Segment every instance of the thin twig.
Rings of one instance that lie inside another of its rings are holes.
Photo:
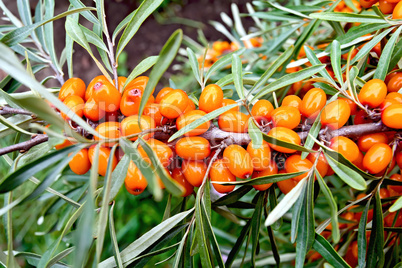
[[[29,115],[33,115],[32,112],[22,109],[7,107],[9,106],[2,106],[4,107],[0,107],[0,115],[13,114],[20,114]]]
[[[31,140],[30,140],[16,144],[7,147],[1,148],[0,149],[0,155],[2,155],[15,151],[25,152],[26,151],[38,144],[45,142],[48,140],[48,136],[45,134],[41,134],[37,135],[34,135]]]
[[[118,79],[117,68],[117,64],[114,53],[114,46],[112,41],[111,40],[107,25],[106,20],[106,15],[104,15],[104,31],[106,38],[108,46],[108,54],[111,65],[113,72],[114,79],[115,81],[115,85],[116,89],[120,89],[118,87]]]

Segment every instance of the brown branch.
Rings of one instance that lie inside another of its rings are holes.
[[[0,115],[13,114],[20,114],[29,115],[33,115],[32,112],[22,109],[7,107],[9,106],[3,106],[1,107],[0,108]]]
[[[39,144],[47,141],[48,140],[48,136],[45,134],[38,134],[40,135],[36,135],[32,136],[32,139],[27,141],[12,145],[7,147],[1,148],[0,149],[0,155],[2,155],[15,151],[25,152],[29,150],[31,148]]]

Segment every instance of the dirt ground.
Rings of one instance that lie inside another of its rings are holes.
[[[208,22],[211,20],[221,21],[219,13],[224,12],[231,15],[230,4],[234,3],[238,4],[240,11],[246,12],[246,3],[252,1],[248,0],[170,0],[168,4],[164,3],[158,11],[163,15],[167,16],[166,23],[162,24],[158,23],[154,16],[150,16],[144,23],[133,39],[126,48],[128,57],[127,64],[129,72],[144,58],[151,55],[157,55],[168,38],[176,29],[181,28],[185,34],[194,39],[197,39],[197,29],[186,25],[169,22],[169,18],[185,18],[197,21],[203,24],[202,30],[208,40],[226,39],[223,35],[215,30]],[[140,1],[136,0],[105,0],[106,17],[109,27],[109,31],[112,32],[121,20],[138,7]],[[74,71],[75,75],[81,77],[87,83],[95,76],[100,74],[100,72],[85,50],[78,45],[74,44]],[[56,44],[55,45],[58,55],[60,55],[65,43],[64,19],[54,22],[54,28]],[[67,10],[69,3],[67,0],[57,0],[55,14],[59,14]],[[5,4],[14,14],[18,14],[15,0],[2,0]],[[94,5],[94,0],[80,0],[86,5]],[[84,25],[89,26],[88,22],[84,18],[79,21]],[[36,6],[37,0],[30,0],[32,8]],[[54,86],[52,83],[47,86]]]

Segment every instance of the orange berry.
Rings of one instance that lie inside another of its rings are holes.
[[[193,160],[200,160],[204,159],[209,156],[211,151],[209,141],[204,138],[200,137],[186,137],[182,138],[176,143],[175,148],[177,155],[184,159]]]
[[[86,87],[85,83],[82,79],[73,77],[67,80],[60,89],[58,98],[62,101],[64,101],[67,97],[72,96],[78,96],[83,99],[85,95]]]
[[[310,153],[307,157],[307,158],[311,163],[315,163],[317,156],[318,156],[317,164],[316,167],[321,177],[325,177],[327,174],[330,167],[323,153],[320,153],[320,154],[318,152],[314,153]],[[319,154],[319,157],[318,155]]]
[[[236,177],[231,173],[225,164],[225,162],[223,159],[219,159],[212,163],[209,175],[210,177],[211,182],[229,182],[236,181]],[[235,187],[235,185],[226,185],[228,186],[212,183],[213,186],[217,192],[221,193],[225,193],[233,191]]]
[[[189,98],[188,101],[188,103],[185,109],[182,114],[185,114],[191,111],[197,110],[196,109],[196,107],[193,101]]]
[[[181,169],[179,168],[174,168],[172,171],[172,176],[173,180],[174,180],[184,188],[184,193],[180,196],[184,197],[188,196],[193,193],[194,190],[192,185],[187,181]]]
[[[134,163],[134,162],[130,161],[130,162],[125,180],[125,186],[128,192],[133,195],[138,195],[142,193],[144,191],[148,184],[146,179],[142,174],[140,170]]]
[[[283,106],[276,109],[271,113],[273,125],[276,127],[285,127],[290,129],[294,129],[295,128],[299,125],[301,118],[300,112],[297,108],[290,106]]]
[[[282,106],[291,106],[296,108],[299,109],[301,105],[302,101],[298,96],[294,95],[289,95],[285,97],[282,102]]]
[[[292,155],[286,159],[285,164],[285,171],[288,173],[293,173],[303,171],[307,171],[311,169],[313,165],[307,158],[305,159],[301,159],[301,157],[302,156],[294,154],[296,155]],[[298,181],[299,181],[306,177],[308,173],[304,173],[293,178],[291,179]]]
[[[366,8],[366,9],[371,7],[372,6],[379,1],[377,0],[360,0],[360,5],[365,8]]]
[[[257,119],[261,118],[260,117],[264,118],[269,121],[271,118],[271,113],[273,112],[274,108],[271,102],[267,100],[258,100],[253,106],[251,110],[251,114]]]
[[[349,104],[343,99],[338,99],[334,101],[325,106],[321,114],[321,123],[323,127],[327,126],[331,129],[338,129],[345,125],[349,118],[351,113]]]
[[[232,174],[239,178],[246,179],[252,175],[253,171],[253,166],[251,160],[250,154],[242,147],[238,145],[232,144],[225,148],[223,154],[223,158],[227,166]]]
[[[121,132],[122,136],[127,136],[131,135],[155,128],[155,121],[150,117],[145,115],[141,116],[140,121],[140,125],[138,121],[139,117],[138,115],[133,115],[123,119],[121,123]],[[151,138],[154,134],[154,132],[148,134],[143,136],[144,139],[148,139]],[[137,140],[138,137],[134,137],[130,139],[133,140]]]
[[[386,99],[393,99],[400,103],[402,103],[402,94],[397,92],[391,92],[387,94]]]
[[[231,105],[236,104],[236,101],[235,101],[231,99],[223,99],[222,103],[222,107],[228,106]],[[239,106],[237,106],[233,108],[228,111],[240,111],[240,110]]]
[[[267,168],[261,171],[254,171],[252,175],[253,180],[255,178],[263,177],[276,174],[278,173],[278,168],[275,162],[276,161],[270,161],[270,162]],[[264,191],[271,187],[273,183],[266,183],[268,184],[254,185],[253,184],[253,188],[260,191]]]
[[[402,87],[402,72],[397,72],[389,81],[387,85],[387,87],[389,92],[398,92]]]
[[[230,110],[220,115],[218,119],[218,124],[220,129],[226,131],[231,132],[242,133],[246,133],[248,130],[248,122],[249,116],[241,112],[234,111]]]
[[[384,110],[393,104],[399,104],[401,103],[394,99],[384,99],[384,101],[380,104],[379,108],[382,110]]]
[[[386,134],[384,133],[372,133],[374,134],[369,134],[361,136],[358,140],[358,146],[361,151],[366,152],[374,145],[378,143],[388,143],[388,138]]]
[[[165,95],[174,90],[175,89],[168,87],[164,87],[166,88],[162,88],[158,93],[155,99],[155,103],[160,103],[161,100]]]
[[[98,165],[98,171],[99,175],[104,176],[106,175],[107,167],[111,150],[110,148],[102,147],[101,146],[99,150]],[[95,146],[88,148],[88,155],[91,163],[92,165],[94,160],[95,154]],[[113,171],[117,164],[117,159],[115,155],[113,155],[112,160],[112,169]]]
[[[301,114],[307,118],[313,122],[318,115],[321,109],[325,106],[327,99],[325,92],[322,89],[318,88],[314,88],[309,90],[303,98],[301,103],[300,106],[300,110]]]
[[[151,117],[154,121],[156,126],[158,127],[166,124],[167,120],[167,118],[164,118],[160,112],[160,104],[156,103],[148,103],[144,108],[143,116],[144,115]]]
[[[402,104],[392,104],[384,110],[383,111],[381,115],[382,122],[387,126],[391,128],[400,129],[402,129],[402,119],[401,121],[402,115]]]
[[[125,90],[121,99],[120,104],[120,110],[123,115],[128,116],[138,114],[141,101],[142,97],[142,92],[143,88],[132,88],[128,90]],[[154,97],[150,96],[146,104],[150,104],[154,102]]]
[[[85,101],[92,97],[100,106],[103,109],[107,112],[113,112],[118,110],[120,106],[121,95],[119,91],[103,76],[98,76],[93,79],[90,83],[87,89],[85,96]]]
[[[380,198],[382,199],[389,198],[390,196],[390,195],[389,191],[385,188],[381,188],[379,192]]]
[[[203,111],[199,110],[193,110],[181,115],[176,121],[176,125],[178,130],[179,130],[200,118],[201,118],[207,114]],[[188,136],[195,136],[200,135],[204,133],[209,129],[210,125],[210,121],[207,121],[196,128],[183,135]]]
[[[362,152],[360,150],[359,153],[358,157],[355,161],[351,162],[357,167],[362,170],[364,170],[363,164],[363,160],[364,156]]]
[[[385,14],[391,14],[393,11],[396,5],[396,3],[392,3],[386,0],[380,0],[379,3],[379,7],[382,13]]]
[[[397,164],[402,171],[402,151],[398,151],[400,152],[396,152],[396,158],[395,156]]]
[[[70,96],[68,96],[63,102],[70,110],[67,114],[67,115],[62,112],[61,113],[62,118],[66,120],[70,118],[73,114],[75,114],[80,117],[84,116],[83,115],[84,105],[85,105],[83,100],[81,97],[74,95]]]
[[[170,147],[161,141],[152,138],[146,141],[149,146],[150,146],[163,166],[166,167],[170,164],[173,159],[173,152]],[[148,156],[142,146],[138,146],[138,151],[139,153],[146,162],[151,163],[151,162]]]
[[[284,141],[290,143],[297,144],[295,145],[300,145],[301,141],[301,140],[298,134],[292,130],[287,128],[281,127],[276,127],[274,128],[273,128],[269,131],[268,136],[270,136],[278,140]],[[296,150],[283,147],[279,146],[274,143],[269,143],[270,147],[275,150],[279,152],[286,153],[292,153],[296,152]]]
[[[120,76],[118,78],[118,89],[121,93],[123,89],[123,87],[127,79],[126,77]],[[113,85],[115,85],[115,79],[113,79]]]
[[[255,171],[261,171],[266,169],[270,167],[271,157],[271,151],[268,143],[264,141],[263,141],[262,145],[258,148],[254,148],[253,142],[250,142],[247,147],[247,151],[251,157],[252,165]]]
[[[374,174],[378,173],[385,169],[391,161],[392,159],[392,151],[391,147],[387,144],[383,143],[377,143],[370,148],[365,155],[363,159],[363,167],[371,173]]]
[[[395,7],[392,14],[392,18],[395,19],[402,19],[402,1],[399,1],[397,5]]]
[[[396,219],[395,219],[396,215],[397,212],[393,212],[389,214],[384,218],[384,225],[387,227],[392,227],[390,226],[397,227],[401,227],[402,225],[402,214],[400,211],[399,213]],[[394,220],[395,221],[395,225],[394,222]]]
[[[187,107],[188,103],[188,99],[189,100],[187,95],[184,91],[179,89],[175,89],[168,93],[161,99],[160,103],[161,107],[160,111],[162,115],[170,119],[173,119],[179,117],[184,111]]]
[[[402,186],[392,185],[388,185],[388,189],[392,190],[400,194],[402,193]],[[402,182],[402,175],[400,174],[394,174],[389,178],[392,180]]]
[[[90,170],[91,166],[91,163],[88,156],[88,149],[82,149],[70,160],[69,165],[70,169],[75,173],[79,175],[82,175],[86,173]]]
[[[140,76],[136,78],[129,83],[128,84],[125,89],[124,91],[130,91],[133,89],[140,89],[142,93],[143,93],[147,84],[149,80],[150,79],[146,76]],[[155,88],[154,88],[151,93],[151,96],[154,92]]]
[[[105,111],[100,108],[98,103],[92,98],[91,98],[87,100],[84,106],[83,115],[84,113],[85,117],[93,121],[98,121],[104,117],[105,115]]]
[[[58,150],[62,149],[71,145],[72,145],[74,144],[70,141],[66,139],[61,143],[56,145],[55,144],[55,149]]]
[[[337,152],[341,154],[348,160],[351,162],[353,162],[358,158],[359,154],[359,149],[357,145],[351,140],[348,138],[342,136],[339,136],[332,138],[330,142],[330,148]]]
[[[197,187],[201,186],[207,170],[207,165],[202,161],[184,160],[182,163],[182,171],[185,177],[189,183],[195,187]]]
[[[290,192],[298,183],[299,182],[291,178],[289,179],[277,182],[277,185],[282,193],[286,194]]]
[[[120,137],[120,124],[117,122],[105,122],[98,125],[95,130],[99,133],[101,137],[94,136],[94,140],[99,140],[103,139],[102,137],[109,139],[116,139]],[[107,146],[112,147],[117,142],[108,142],[104,143],[104,146]]]
[[[363,105],[367,105],[371,108],[375,108],[379,106],[385,98],[387,94],[387,87],[385,83],[381,80],[379,79],[373,79],[369,81],[368,81],[361,89],[358,95],[358,99]]]
[[[221,88],[217,85],[213,84],[210,84],[204,88],[199,99],[199,109],[207,113],[209,113],[221,107],[222,107],[223,99],[223,92]]]

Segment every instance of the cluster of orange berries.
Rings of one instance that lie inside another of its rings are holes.
[[[383,14],[392,14],[392,18],[395,19],[402,19],[402,1],[400,0],[360,0],[360,5],[365,8],[369,8],[378,3],[378,6],[380,10]]]

